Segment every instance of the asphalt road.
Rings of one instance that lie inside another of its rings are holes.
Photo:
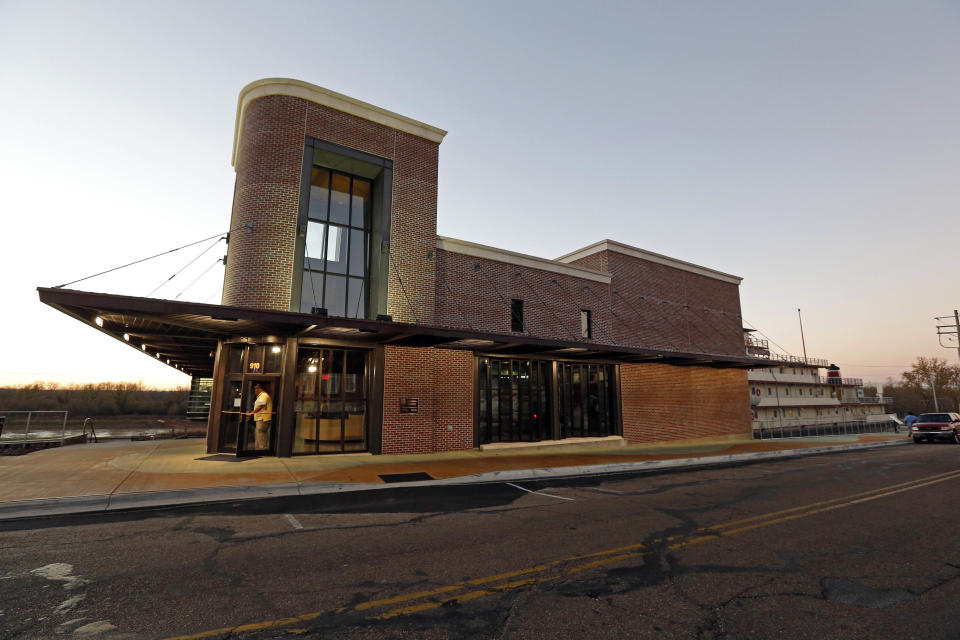
[[[403,489],[384,494],[328,496],[0,525],[0,638],[94,637],[99,638],[426,638],[960,638],[960,510],[960,446],[912,445],[700,471],[534,483]]]

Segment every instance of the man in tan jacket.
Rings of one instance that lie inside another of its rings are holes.
[[[257,394],[252,413],[255,424],[255,445],[257,450],[268,450],[270,446],[270,431],[273,413],[272,406],[272,399],[261,384],[259,382],[254,384],[254,392]]]

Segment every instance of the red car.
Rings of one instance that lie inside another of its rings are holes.
[[[920,415],[910,430],[914,443],[930,440],[946,440],[960,445],[960,414],[949,412],[943,413],[925,413]]]

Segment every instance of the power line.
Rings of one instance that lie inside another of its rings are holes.
[[[912,365],[894,364],[885,365],[881,364],[863,364],[851,363],[837,362],[836,364],[844,366],[864,367],[871,368],[893,368],[897,367],[908,368]]]
[[[226,232],[213,235],[185,245],[138,260],[94,274],[69,282],[52,287],[55,288],[61,288],[115,271],[184,249],[221,236],[227,236],[234,231],[241,228],[253,229],[253,223],[246,223]]]
[[[192,264],[220,242],[225,237],[221,237],[216,240],[202,252],[191,260],[180,269],[152,290],[146,297],[150,297],[165,284],[169,282]]]
[[[766,338],[768,341],[778,347],[784,354],[789,355],[793,355],[790,351],[786,349],[777,343],[771,338],[757,328],[746,320],[746,319],[741,317],[743,322]]]
[[[319,306],[317,302],[316,292],[314,282],[314,271],[310,268],[311,264],[307,243],[305,240],[304,245],[305,262],[307,266],[307,272],[309,275],[313,305],[314,309]],[[321,246],[321,250],[323,253],[323,246]]]
[[[537,298],[546,309],[552,314],[560,332],[565,332],[564,325],[556,310],[549,306],[540,294],[534,289],[532,285],[523,278],[522,273],[518,271],[516,272],[516,276]],[[580,340],[584,337],[582,335],[578,335],[574,332],[570,332],[574,335],[574,340]]]
[[[509,303],[510,307],[510,316],[512,322],[517,322],[522,328],[523,324],[522,308],[519,313],[515,310],[511,299]],[[495,288],[494,291],[502,301],[506,303],[507,299],[502,294],[499,289]],[[474,264],[474,271],[483,271],[481,264],[478,262]]]
[[[955,309],[952,316],[946,316],[936,317],[935,321],[941,321],[945,319],[953,320],[953,324],[941,325],[937,326],[938,341],[941,347],[946,348],[957,348],[958,357],[960,357],[960,313]],[[948,345],[943,345],[943,337],[947,335],[948,341],[957,340],[958,344],[956,346],[952,344]]]
[[[389,251],[388,256],[390,261],[393,266],[395,272],[405,299],[416,324],[419,324],[419,320],[415,310],[410,300],[398,268],[394,260],[392,251]]]
[[[198,281],[215,266],[223,261],[219,257],[215,262],[196,278],[179,293],[177,295],[174,299],[179,299],[179,297]]]
[[[468,328],[475,331],[476,329],[470,321],[468,320],[466,315],[456,296],[448,283],[444,282],[443,284],[451,296],[451,298],[456,306],[460,315],[460,319],[466,324]]]

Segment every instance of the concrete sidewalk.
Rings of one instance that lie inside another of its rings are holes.
[[[0,456],[0,520],[263,498],[384,489],[388,487],[545,479],[593,474],[635,472],[738,463],[909,443],[904,435],[886,434],[765,441],[680,441],[669,443],[603,448],[594,443],[558,448],[524,448],[411,455],[346,454],[323,456],[242,458],[206,454],[202,439],[135,442],[117,441],[50,449],[20,456]],[[419,474],[412,482],[395,483],[394,474]]]

